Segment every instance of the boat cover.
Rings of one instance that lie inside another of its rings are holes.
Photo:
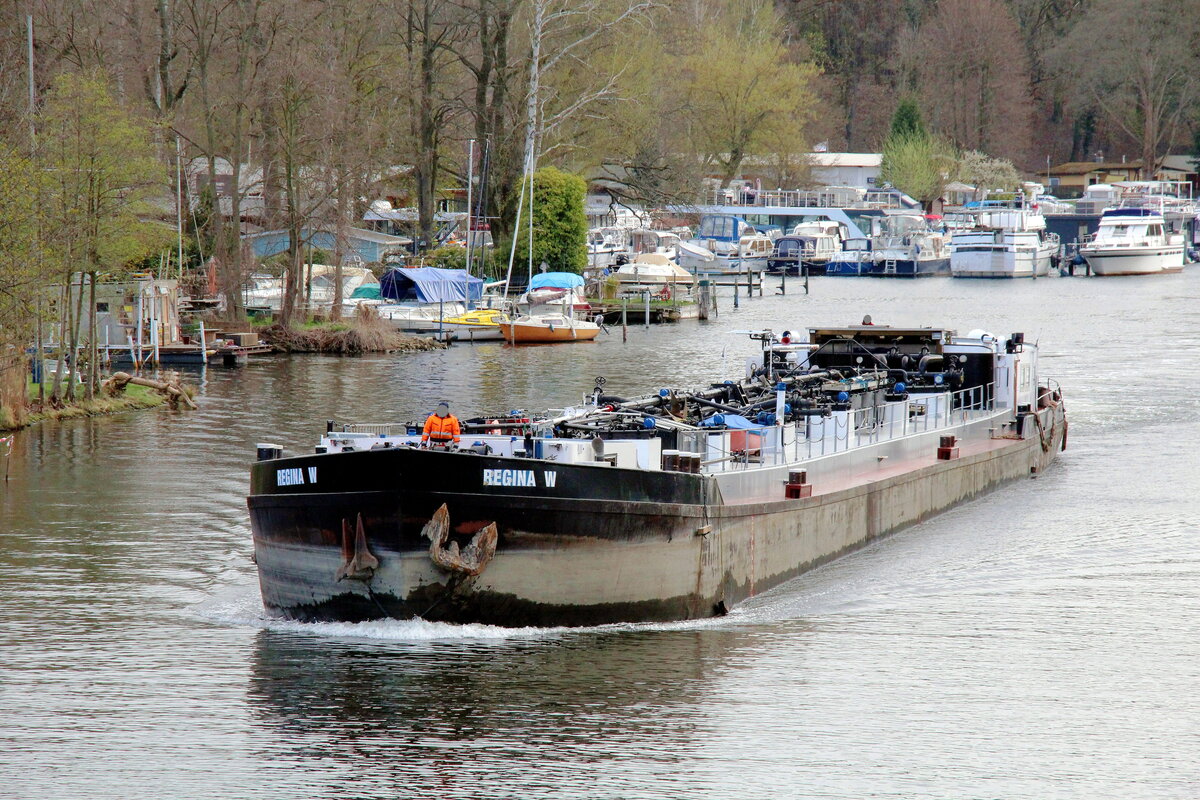
[[[376,300],[381,299],[381,291],[380,284],[374,283],[361,285],[353,290],[350,299],[371,299]]]
[[[743,416],[732,414],[718,414],[704,420],[698,424],[702,427],[725,427],[732,430],[761,430],[764,426],[755,423]]]
[[[384,274],[380,281],[380,292],[383,299],[400,302],[413,301],[424,303],[451,302],[466,302],[478,300],[482,297],[484,281],[480,278],[470,275],[464,270],[453,270],[426,267],[422,268],[395,268]]]
[[[559,272],[548,272],[539,274],[533,276],[529,284],[529,289],[552,288],[569,289],[584,286],[584,281],[582,276],[573,273]]]

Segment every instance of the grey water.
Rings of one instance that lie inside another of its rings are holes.
[[[38,798],[1180,798],[1200,796],[1200,380],[1200,268],[1162,277],[1017,281],[814,279],[808,297],[790,280],[785,295],[722,303],[718,319],[612,333],[591,344],[518,348],[488,343],[408,356],[263,358],[244,368],[198,373],[200,411],[159,410],[37,426],[17,434],[0,491],[0,798]],[[422,418],[442,398],[461,416],[511,408],[548,409],[577,403],[599,375],[613,394],[694,385],[741,373],[756,344],[735,331],[857,322],[867,312],[879,323],[943,325],[961,331],[1021,332],[1041,345],[1043,373],[1063,385],[1070,419],[1069,447],[1043,476],[1013,484],[820,568],[717,619],[691,623],[541,630],[387,621],[359,624],[296,624],[267,619],[259,601],[244,495],[255,442],[274,441],[297,453],[312,447],[326,420],[397,421]]]

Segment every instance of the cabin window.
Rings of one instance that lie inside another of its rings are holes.
[[[707,217],[702,220],[700,227],[700,238],[716,238],[730,240],[735,237],[735,219],[732,217]]]
[[[109,302],[96,302],[96,313],[105,313],[109,312]]]

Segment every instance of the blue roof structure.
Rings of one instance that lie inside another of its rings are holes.
[[[422,268],[398,268],[390,270],[380,279],[380,293],[383,299],[399,302],[435,303],[440,302],[469,302],[479,300],[483,292],[483,279],[470,275],[464,270],[453,270],[426,267]]]

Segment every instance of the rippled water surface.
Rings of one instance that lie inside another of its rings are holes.
[[[414,356],[276,358],[202,375],[199,412],[158,411],[35,427],[18,434],[0,496],[0,798],[808,798],[1186,798],[1200,796],[1200,388],[1200,268],[1180,275],[1129,279],[1051,279],[1017,282],[814,279],[810,296],[790,294],[723,306],[718,320],[619,332],[594,344],[515,349],[490,344]],[[1071,424],[1069,448],[1045,476],[1006,487],[797,579],[715,621],[575,630],[506,629],[399,621],[346,626],[268,622],[260,611],[244,497],[254,442],[274,439],[296,452],[310,448],[327,418],[372,421],[415,419],[445,396],[459,413],[570,405],[602,374],[614,394],[693,384],[738,372],[755,349],[737,330],[856,322],[866,312],[880,322],[1024,332],[1042,344],[1043,370],[1065,387]]]

